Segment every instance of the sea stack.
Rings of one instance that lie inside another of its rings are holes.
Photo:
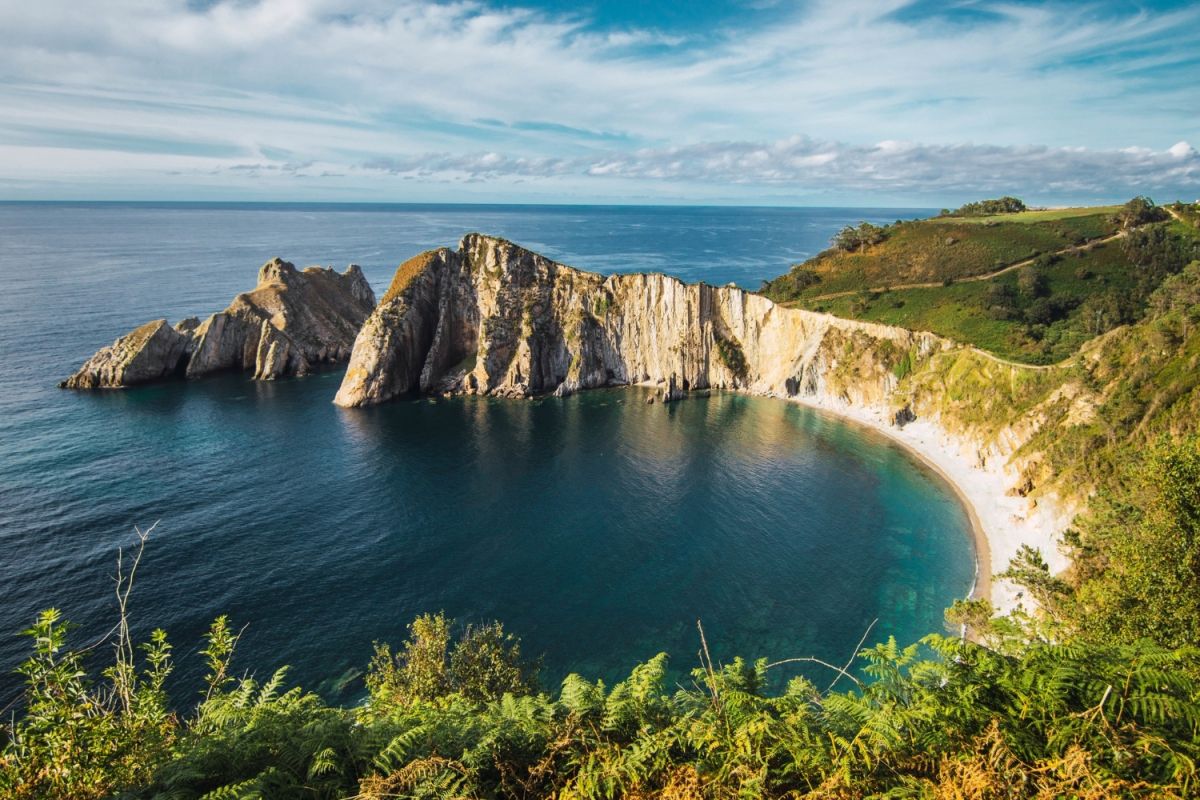
[[[375,297],[359,266],[352,265],[340,274],[331,268],[310,267],[299,271],[292,263],[275,258],[262,266],[255,289],[237,296],[227,308],[202,321],[189,317],[173,327],[164,319],[145,324],[99,351],[60,387],[76,389],[120,388],[182,376],[192,378],[222,371],[249,371],[257,381],[307,373],[317,364],[343,362],[349,357],[356,334],[375,306]]]

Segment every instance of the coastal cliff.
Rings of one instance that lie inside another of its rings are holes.
[[[400,267],[385,297],[360,330],[336,404],[348,407],[370,405],[412,392],[507,396],[560,395],[608,385],[646,384],[663,386],[667,399],[683,391],[720,387],[777,396],[831,395],[867,405],[885,401],[897,384],[895,366],[903,357],[918,358],[951,344],[932,335],[786,308],[738,288],[685,283],[662,274],[599,275],[559,264],[501,239],[470,233],[456,250],[442,249],[421,254]]]
[[[189,317],[173,327],[164,319],[147,323],[99,351],[60,386],[76,389],[120,388],[179,376],[194,377],[229,370],[250,372],[257,381],[307,373],[318,364],[346,361],[359,328],[375,306],[375,296],[358,266],[352,265],[341,273],[327,268],[311,267],[298,271],[293,264],[276,258],[261,267],[255,289],[237,296],[227,308],[202,321]]]

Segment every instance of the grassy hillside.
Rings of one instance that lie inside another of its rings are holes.
[[[787,305],[930,332],[980,348],[1001,358],[1034,365],[1054,364],[1076,352],[1086,341],[1120,324],[1135,322],[1144,314],[1146,298],[1163,279],[1200,255],[1200,229],[1183,222],[1190,207],[1172,207],[1176,220],[1140,197],[1125,206],[1045,210],[972,217],[946,216],[889,226],[871,237],[878,243],[860,246],[853,252],[836,248],[793,268],[789,273],[763,285],[765,294]],[[1118,230],[1117,216],[1139,207],[1144,217],[1167,222],[1138,222]],[[1083,245],[1046,245],[1055,238],[1087,240]],[[1026,249],[1034,240],[1051,249],[1031,258],[1036,249]],[[999,255],[990,269],[983,265],[987,258]]]
[[[990,273],[1023,260],[1058,251],[1117,232],[1108,209],[1088,209],[1093,213],[1050,212],[1050,219],[1037,217],[1043,212],[1029,212],[992,217],[944,217],[888,225],[885,241],[856,252],[829,250],[796,267],[791,272],[764,284],[763,293],[779,302],[817,297],[835,293],[926,282],[937,283]]]
[[[1083,343],[1123,319],[1119,312],[1106,311],[1104,302],[1092,298],[1109,299],[1116,305],[1134,289],[1136,280],[1128,260],[1118,243],[1107,243],[1057,259],[1048,259],[1034,269],[1045,279],[1045,287],[1034,296],[1021,292],[1019,271],[1013,271],[990,280],[956,283],[949,286],[860,293],[795,304],[843,317],[867,320],[930,332],[973,345],[1001,357],[1031,364],[1056,363],[1076,351]]]
[[[1045,222],[1083,217],[1093,217],[1098,215],[1112,216],[1121,206],[1097,206],[1031,210],[1012,213],[964,217],[933,217],[930,221],[946,223],[950,222],[961,223],[989,224],[1002,222],[1017,223]]]

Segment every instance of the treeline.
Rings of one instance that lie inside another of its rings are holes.
[[[1027,207],[1023,201],[1017,198],[1009,196],[1004,196],[999,198],[982,200],[968,203],[952,211],[947,209],[942,209],[941,216],[965,217],[980,216],[987,216],[1027,211]]]

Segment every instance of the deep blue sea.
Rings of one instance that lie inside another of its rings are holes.
[[[55,386],[94,351],[149,318],[208,315],[254,284],[259,265],[277,254],[300,265],[359,263],[379,294],[398,263],[425,248],[455,244],[469,230],[498,234],[575,266],[605,272],[661,270],[688,280],[751,287],[822,248],[842,224],[924,215],[928,210],[598,207],[0,204],[0,708],[20,690],[12,671],[29,646],[18,634],[43,607],[56,606],[78,624],[75,643],[92,643],[115,623],[112,576],[118,547],[133,543],[133,527],[155,524],[130,607],[137,632],[165,627],[176,647],[175,697],[188,697],[200,672],[199,636],[213,617],[226,612],[243,632],[236,666],[262,674],[290,663],[292,679],[338,703],[354,701],[375,639],[400,643],[413,616],[438,609],[466,621],[501,619],[543,663],[551,687],[569,670],[612,681],[641,660],[666,649],[680,672],[697,664],[696,620],[702,620],[716,658],[813,656],[841,664],[874,618],[873,640],[893,634],[904,641],[941,628],[942,608],[971,588],[974,555],[966,516],[948,486],[880,436],[785,402],[720,394],[672,405],[646,405],[639,390],[603,390],[566,399],[405,401],[362,411],[333,407],[339,372],[259,385],[237,375],[109,393],[71,393]],[[110,657],[102,645],[91,653],[98,666]]]

